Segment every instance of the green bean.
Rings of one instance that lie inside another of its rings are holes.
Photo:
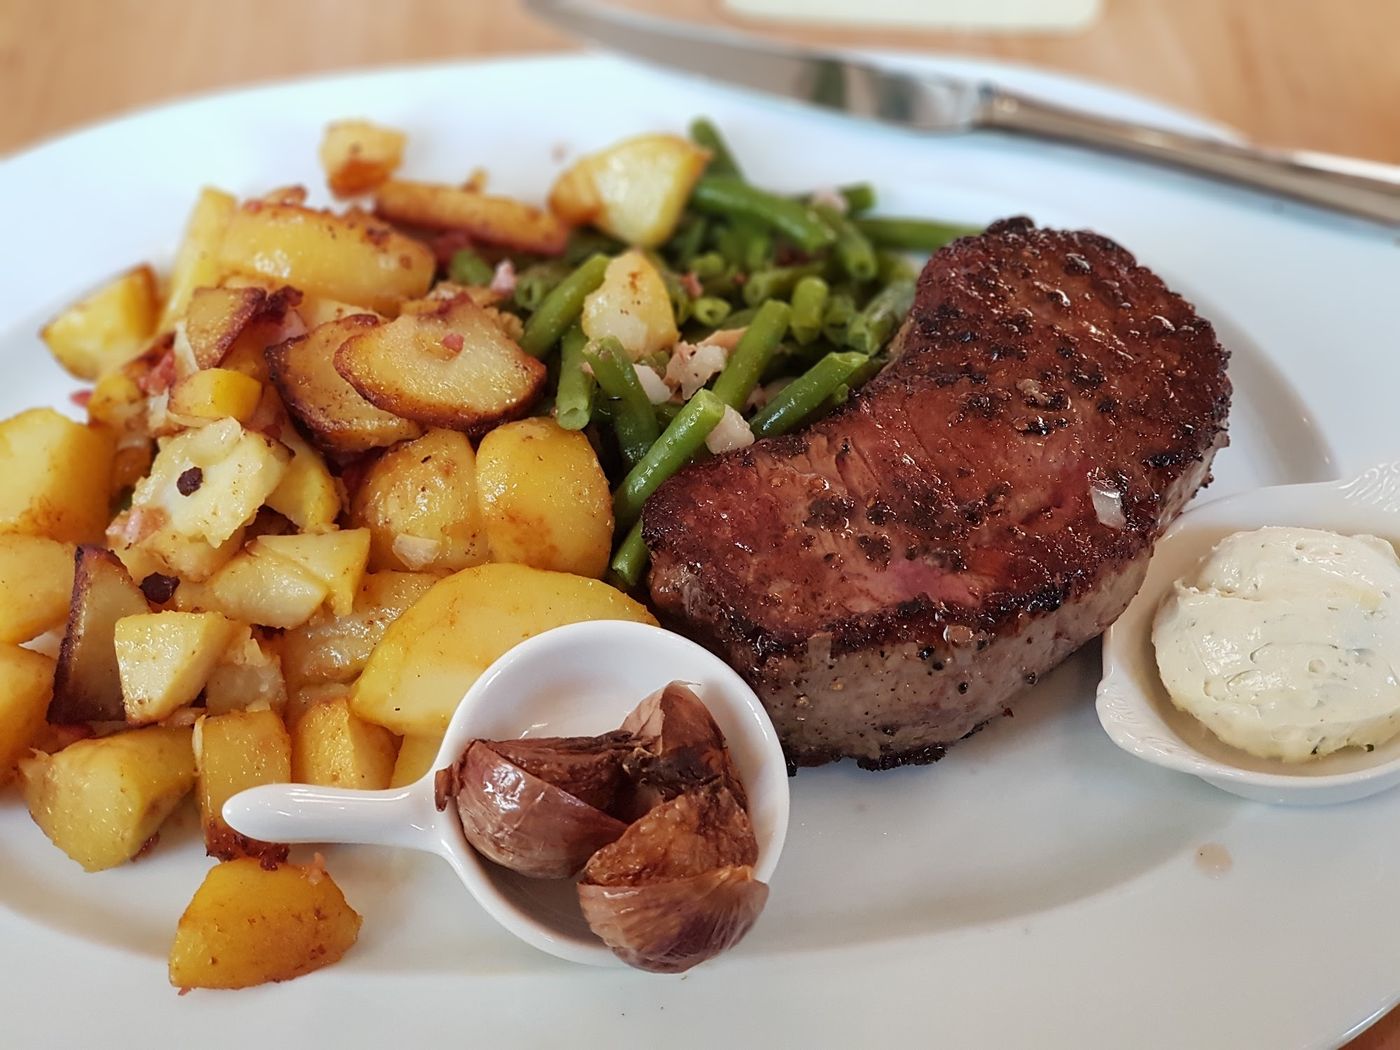
[[[713,388],[715,397],[737,410],[741,410],[786,331],[790,320],[791,308],[781,300],[770,300],[761,306],[730,355]]]
[[[838,345],[844,345],[846,333],[850,323],[857,313],[854,297],[849,292],[843,291],[834,291],[829,298],[824,311],[822,321],[822,331],[825,338]]]
[[[563,429],[576,431],[584,429],[591,420],[596,381],[590,371],[585,370],[583,353],[587,339],[580,326],[574,323],[566,332],[561,341],[560,368],[556,397],[556,420]]]
[[[692,298],[685,288],[679,276],[667,266],[663,258],[649,251],[646,255],[661,278],[671,304],[676,325],[683,325],[691,316]]]
[[[723,417],[725,405],[710,391],[701,388],[689,401],[642,458],[628,473],[614,494],[613,502],[615,522],[619,528],[629,528],[638,520],[644,503],[664,481],[685,465],[704,444],[706,438]]]
[[[822,333],[824,311],[829,297],[829,286],[822,277],[815,275],[805,275],[794,286],[791,299],[792,310],[791,329],[794,338],[803,345],[811,343]]]
[[[876,194],[874,189],[869,183],[857,183],[839,187],[837,191],[845,200],[848,216],[854,216],[871,209],[876,204]]]
[[[494,267],[475,252],[469,249],[462,249],[453,253],[449,266],[449,277],[455,283],[473,286],[485,286],[490,284],[494,275]]]
[[[659,426],[663,429],[670,424],[683,407],[680,403],[673,401],[668,401],[653,406]]]
[[[802,202],[780,197],[757,188],[732,175],[708,175],[699,180],[692,194],[691,203],[698,210],[710,214],[750,219],[782,234],[804,251],[815,252],[832,244],[836,238],[835,234],[810,207]]]
[[[726,270],[726,258],[716,250],[693,256],[690,261],[689,269],[696,277],[702,281],[723,275]]]
[[[580,227],[571,233],[562,257],[564,262],[570,265],[576,265],[585,261],[594,255],[599,254],[611,256],[620,253],[626,246],[614,238],[595,230]]]
[[[980,227],[896,217],[880,217],[876,218],[859,218],[854,220],[856,227],[878,247],[898,249],[927,253],[935,252],[956,238],[980,232]]]
[[[757,413],[750,423],[750,428],[756,437],[776,436],[787,432],[804,421],[821,406],[838,387],[848,383],[850,377],[869,359],[864,355],[851,352],[829,353],[797,379],[785,387]]]
[[[570,272],[570,267],[561,260],[549,260],[526,267],[517,277],[514,295],[515,304],[531,312],[536,311],[547,296]]]
[[[746,327],[751,324],[758,311],[753,308],[747,308],[730,313],[718,327],[719,330],[729,330]]]
[[[632,363],[616,338],[606,337],[593,343],[582,352],[592,369],[595,380],[604,393],[617,402],[613,425],[623,457],[629,467],[634,466],[657,439],[660,433],[654,410],[641,385]]]
[[[691,316],[701,324],[713,328],[718,327],[729,315],[732,308],[729,302],[721,297],[703,296],[693,301],[691,305]]]
[[[877,272],[877,262],[874,249],[869,240],[853,222],[835,209],[828,206],[816,205],[815,212],[836,232],[835,255],[842,268],[850,277],[859,282],[869,281],[875,277]]]
[[[825,264],[820,261],[791,266],[775,267],[751,273],[743,287],[743,297],[747,305],[756,306],[766,301],[790,295],[799,281],[804,277],[821,275],[825,270]]]
[[[707,236],[709,223],[707,217],[696,215],[688,215],[682,220],[666,245],[666,251],[670,258],[674,259],[681,268],[688,268],[689,263],[701,250]]]
[[[740,233],[741,258],[740,265],[747,274],[764,268],[771,264],[773,253],[773,237],[767,229],[750,222],[741,222],[735,224]]]
[[[718,128],[708,118],[698,117],[693,120],[690,126],[690,137],[692,141],[709,151],[711,155],[706,171],[710,173],[738,176],[742,174],[732,153]]]
[[[745,233],[739,225],[732,223],[717,226],[714,232],[714,251],[726,262],[726,267],[742,267],[746,253]]]
[[[907,314],[913,301],[915,288],[914,281],[906,280],[892,283],[877,293],[851,321],[846,332],[846,345],[852,349],[867,354],[872,354],[884,346]]]
[[[610,565],[610,574],[627,590],[636,587],[649,559],[649,553],[642,537],[640,518],[632,527],[612,558]]]
[[[880,285],[884,286],[896,281],[916,279],[920,271],[905,252],[880,251],[876,253],[878,269],[877,278]]]
[[[550,351],[566,330],[581,315],[584,299],[601,285],[609,259],[603,255],[594,255],[580,265],[551,290],[527,321],[520,342],[521,348],[534,357],[543,357]]]

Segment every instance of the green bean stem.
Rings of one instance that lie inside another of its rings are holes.
[[[585,360],[583,354],[587,339],[580,326],[574,323],[566,332],[561,341],[560,369],[555,404],[556,421],[565,429],[576,431],[584,429],[591,420],[596,381],[590,371],[584,369]]]
[[[640,518],[632,527],[614,555],[610,564],[610,573],[629,590],[637,585],[649,559],[649,553],[642,537]]]
[[[913,302],[916,283],[910,279],[892,283],[877,293],[851,321],[847,329],[845,341],[848,348],[870,355],[883,347],[903,320]]]
[[[706,170],[712,174],[739,176],[741,172],[731,150],[716,125],[707,118],[700,117],[693,120],[690,126],[690,137],[692,141],[709,151],[711,156]]]
[[[981,232],[978,227],[916,219],[892,217],[860,218],[854,220],[855,227],[878,247],[904,250],[931,254],[957,238]]]
[[[703,445],[707,436],[724,416],[725,404],[710,391],[702,389],[695,394],[637,464],[631,469],[615,492],[613,501],[615,522],[618,528],[629,528],[639,519],[644,503],[660,485],[688,462]]]
[[[599,254],[591,257],[561,281],[550,291],[527,321],[520,343],[522,349],[534,357],[543,357],[553,348],[568,327],[578,319],[582,311],[584,299],[601,285],[609,260],[606,256]]]
[[[755,437],[768,437],[784,434],[803,422],[824,403],[837,388],[848,383],[850,379],[869,359],[864,355],[852,352],[839,352],[826,355],[801,376],[785,387],[768,402],[749,423]]]
[[[449,266],[449,277],[455,283],[473,286],[485,286],[490,284],[494,275],[494,267],[474,251],[466,248],[453,253]]]
[[[599,388],[617,402],[613,425],[623,457],[629,467],[634,466],[657,439],[660,433],[654,410],[639,381],[632,363],[618,340],[612,336],[596,341],[581,352],[590,365]]]
[[[732,175],[707,175],[698,182],[692,195],[691,203],[704,213],[751,219],[782,234],[804,251],[815,252],[833,244],[837,236],[809,206],[802,202],[777,196],[757,188]]]
[[[821,276],[807,275],[799,279],[793,289],[791,300],[792,311],[791,330],[794,338],[803,345],[813,342],[822,332],[824,313],[829,296],[829,286]]]
[[[792,309],[781,300],[769,300],[760,307],[729,357],[713,388],[714,397],[737,410],[741,410],[787,330]]]

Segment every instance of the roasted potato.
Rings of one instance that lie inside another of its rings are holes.
[[[442,745],[442,735],[405,736],[400,745],[389,787],[400,787],[416,782],[431,770]]]
[[[366,722],[354,714],[346,697],[340,696],[314,704],[301,714],[291,729],[293,782],[371,790],[385,789],[391,780],[397,752],[397,743],[393,734],[380,726]]]
[[[400,164],[407,137],[400,132],[362,120],[345,120],[331,123],[326,127],[319,151],[319,157],[331,192],[338,197],[353,197],[373,190],[388,179]]]
[[[356,314],[322,324],[305,335],[266,350],[272,379],[287,406],[310,433],[313,441],[325,451],[349,456],[419,436],[423,429],[416,423],[385,411],[363,398],[335,368],[335,351],[348,339],[378,325],[381,320],[370,314]]]
[[[469,189],[446,185],[392,179],[377,188],[376,209],[378,214],[393,221],[432,230],[454,230],[463,232],[474,242],[503,246],[516,251],[555,256],[563,251],[568,239],[569,227],[552,213],[512,198],[491,196]]]
[[[602,151],[582,157],[558,178],[549,196],[550,208],[569,224],[589,223],[631,245],[655,248],[672,234],[694,187],[709,161],[709,152],[680,136],[665,134],[649,134],[628,139]]]
[[[51,722],[70,723],[89,721],[120,721],[126,717],[115,647],[115,625],[123,618],[149,612],[149,604],[121,562],[112,552],[97,546],[79,546],[76,555],[74,581],[65,634],[59,649],[52,701],[47,715]]]
[[[351,693],[350,687],[342,683],[323,682],[304,685],[290,692],[286,708],[283,713],[284,723],[290,727],[295,727],[306,713],[312,708],[320,704],[340,700],[349,701]]]
[[[287,681],[296,688],[310,683],[349,682],[360,673],[389,626],[437,581],[429,574],[397,572],[378,572],[365,575],[349,615],[337,616],[321,613],[301,627],[286,632],[281,638],[281,663]]]
[[[18,532],[72,543],[93,542],[101,537],[109,516],[108,498],[115,445],[114,434],[105,428],[79,425],[49,408],[27,410],[0,423],[0,513],[0,533]]]
[[[351,500],[350,520],[369,529],[371,537],[370,567],[375,570],[394,569],[443,573],[484,562],[487,554],[477,490],[475,453],[466,437],[453,431],[435,430],[418,439],[395,446],[380,456],[367,471]]]
[[[581,321],[584,332],[591,339],[616,337],[633,362],[674,345],[679,337],[672,304],[659,272],[642,252],[633,250],[612,259],[607,266],[602,284],[585,298]]]
[[[514,565],[494,564],[465,569],[437,583],[389,628],[355,686],[353,709],[359,716],[403,735],[428,735],[444,732],[456,706],[468,688],[492,662],[516,644],[553,627],[581,621],[604,619],[656,623],[645,607],[601,581]]]
[[[242,988],[268,982],[288,980],[338,961],[356,941],[361,922],[329,875],[319,866],[268,863],[252,858],[240,858],[216,865],[208,874],[180,919],[169,959],[170,984],[180,988]]]
[[[238,625],[219,613],[199,613],[168,611],[122,617],[115,625],[113,638],[127,723],[137,725],[159,722],[193,701],[204,687],[217,662],[235,636]]]
[[[170,392],[168,412],[196,424],[228,417],[246,425],[257,410],[262,394],[262,386],[257,380],[240,372],[216,367],[210,367],[193,373],[176,382]]]
[[[55,663],[50,657],[13,645],[0,645],[0,784],[5,783],[18,760],[27,754],[30,748],[38,739],[46,724],[46,713],[51,698]]]
[[[35,536],[19,534],[0,534],[0,643],[24,643],[63,623],[72,602],[75,549],[73,545]]]
[[[278,714],[266,709],[256,711],[244,710],[201,717],[195,724],[193,739],[199,809],[207,854],[225,860],[243,856],[285,860],[288,850],[286,845],[263,842],[238,833],[223,820],[223,803],[239,792],[258,785],[291,781],[291,740]]]
[[[544,364],[524,353],[468,294],[436,301],[423,311],[406,312],[393,321],[350,338],[335,352],[335,367],[363,397],[387,412],[428,425],[479,433],[500,422],[524,415],[542,392],[546,376]]]
[[[30,814],[51,841],[90,872],[110,868],[129,860],[148,846],[162,824],[194,784],[195,774],[190,729],[156,726],[76,742],[51,755],[41,754],[19,761],[23,792]]]
[[[155,276],[149,266],[142,265],[124,273],[66,310],[46,326],[39,334],[60,364],[75,377],[91,381],[138,355],[153,336],[160,307]]]
[[[219,248],[230,219],[236,210],[236,201],[231,195],[206,186],[202,191],[188,219],[182,242],[178,250],[168,279],[166,303],[156,327],[157,331],[166,331],[174,327],[176,320],[184,316],[195,288],[217,285],[222,272],[219,256]]]
[[[205,711],[211,715],[252,708],[267,708],[281,714],[286,705],[287,695],[280,657],[272,645],[256,637],[247,625],[239,625],[233,640],[224,651],[205,685]]]
[[[420,296],[429,288],[437,264],[429,248],[384,224],[358,214],[339,215],[289,204],[272,204],[254,201],[245,203],[233,213],[221,243],[219,261],[226,269],[281,280],[307,293],[326,296],[383,312],[395,312],[402,301]]]
[[[295,628],[306,622],[325,602],[330,593],[326,584],[296,563],[265,548],[249,548],[239,553],[210,578],[203,594],[192,600],[212,607],[236,620],[271,628]]]
[[[254,553],[270,552],[297,564],[326,587],[331,614],[338,616],[350,615],[364,575],[369,554],[371,538],[368,529],[349,529],[315,533],[261,536],[251,542],[250,548]]]
[[[537,568],[598,577],[607,569],[612,544],[613,516],[609,485],[587,438],[581,433],[565,430],[551,419],[533,418],[500,426],[484,437],[477,452],[477,483],[485,534],[492,561],[521,563]]]
[[[175,345],[180,356],[188,354],[187,371],[211,368],[223,362],[243,333],[263,312],[267,305],[268,296],[262,289],[253,287],[200,287],[192,292],[184,317],[177,322]]]

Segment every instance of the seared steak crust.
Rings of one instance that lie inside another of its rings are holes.
[[[873,768],[937,759],[946,747],[1004,711],[1011,696],[1100,632],[1120,614],[1140,585],[1155,538],[1209,476],[1210,458],[1223,445],[1230,394],[1226,357],[1209,323],[1120,246],[1094,233],[1044,230],[1014,218],[939,251],[923,272],[897,359],[838,411],[806,430],[696,464],[665,484],[646,505],[643,532],[652,556],[651,595],[666,620],[723,655],[760,693],[795,764],[818,764],[848,755]]]

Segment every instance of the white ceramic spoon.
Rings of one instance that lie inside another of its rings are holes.
[[[357,843],[418,849],[444,857],[476,900],[503,926],[529,944],[565,960],[596,965],[622,965],[583,922],[572,881],[525,879],[486,861],[467,844],[454,806],[440,813],[434,804],[434,771],[454,763],[471,740],[596,734],[615,729],[638,702],[675,679],[691,683],[723,732],[749,797],[751,815],[759,847],[755,877],[768,883],[781,853],[789,819],[789,788],[785,761],[772,722],[754,693],[732,669],[699,645],[661,628],[620,621],[595,621],[560,627],[523,642],[501,657],[472,685],[457,708],[431,771],[412,785],[378,792],[296,785],[269,785],[242,792],[224,804],[224,819],[238,832],[265,841],[293,843]]]

